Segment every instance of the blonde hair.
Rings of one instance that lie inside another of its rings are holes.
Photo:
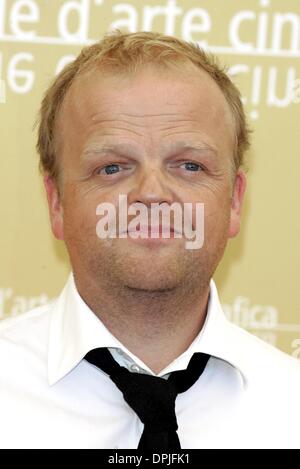
[[[65,67],[55,79],[44,95],[39,113],[37,150],[40,156],[40,167],[41,171],[48,174],[57,181],[59,174],[59,164],[57,155],[56,134],[56,123],[58,114],[67,92],[74,80],[88,70],[100,67],[100,69],[115,72],[135,72],[142,66],[149,63],[168,67],[184,63],[192,63],[201,69],[206,71],[217,84],[225,97],[231,111],[235,125],[236,142],[233,157],[233,168],[237,171],[239,167],[243,165],[245,152],[249,146],[249,133],[240,93],[227,75],[225,69],[221,68],[215,56],[203,51],[197,45],[180,40],[174,37],[152,32],[124,33],[116,31],[107,35],[100,41],[90,46],[84,48],[76,59]]]

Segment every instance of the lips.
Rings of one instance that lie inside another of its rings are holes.
[[[129,233],[132,232],[148,233],[150,235],[151,233],[154,234],[170,233],[174,233],[174,229],[171,227],[165,227],[161,225],[153,226],[149,225],[143,225],[141,226],[136,228],[132,230],[128,230]]]

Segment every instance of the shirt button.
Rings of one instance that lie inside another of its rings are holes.
[[[140,368],[135,364],[134,364],[130,366],[130,370],[133,372],[140,372]]]

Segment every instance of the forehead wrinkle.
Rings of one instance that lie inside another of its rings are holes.
[[[169,132],[164,135],[165,137],[169,136],[178,135],[178,134],[182,136],[183,132],[186,136],[186,134],[190,134],[194,136],[197,135],[198,139],[203,139],[203,145],[207,145],[207,147],[211,147],[215,151],[217,151],[217,149],[213,144],[209,143],[208,144],[207,136],[199,129],[188,130],[186,129],[182,130],[178,130],[174,129],[174,127],[169,128],[171,129],[164,129],[167,130],[171,130],[171,132]]]
[[[117,114],[120,116],[121,116],[137,118],[144,117],[152,117],[171,116],[175,116],[179,114],[177,112],[169,113],[163,113],[163,112],[155,114],[135,113],[127,113],[121,112]],[[103,114],[107,115],[107,111],[100,111],[96,113],[91,115],[91,119],[93,119],[97,116]]]
[[[169,122],[178,122],[178,118],[181,114],[179,112],[175,113],[170,113],[148,114],[143,113],[137,114],[119,113],[113,114],[109,117],[107,117],[107,112],[102,112],[100,113],[93,114],[88,118],[95,124],[100,124],[110,122],[123,122],[140,127],[142,127],[146,124],[140,123],[140,119],[164,118],[167,117]],[[194,120],[192,119],[184,119],[180,118],[180,122],[189,122]],[[101,117],[102,113],[105,117],[103,118]],[[173,120],[168,118],[173,117]],[[131,122],[135,120],[137,122]]]
[[[145,135],[144,134],[138,131],[135,126],[127,122],[120,121],[120,125],[118,125],[119,121],[114,120],[107,120],[100,122],[95,122],[90,126],[90,130],[91,130],[95,127],[99,126],[102,123],[110,122],[114,122],[114,124],[109,125],[108,129],[105,125],[104,128],[98,127],[96,136],[97,135],[101,136],[110,135],[116,137],[116,134],[113,133],[113,131],[123,131],[136,135],[134,136],[142,137]],[[140,126],[136,126],[139,127],[143,127],[142,125]]]
[[[103,125],[105,129],[105,124],[109,124],[109,130],[116,130],[132,132],[134,134],[140,137],[144,137],[144,133],[140,133],[137,129],[140,128],[145,129],[149,125],[145,122],[141,122],[140,119],[146,117],[177,116],[177,118],[173,119],[168,118],[166,121],[160,121],[153,123],[154,127],[163,133],[170,131],[176,131],[177,129],[181,129],[181,132],[187,132],[184,126],[191,123],[196,125],[199,124],[196,119],[190,118],[183,118],[179,116],[179,113],[174,113],[170,114],[150,115],[139,114],[137,121],[131,121],[120,119],[119,116],[115,119],[114,117],[110,118],[99,119],[98,114],[94,115],[93,118],[92,127],[99,125],[99,126]],[[190,132],[198,132],[201,130],[195,129]]]
[[[194,121],[179,121],[181,122],[176,122],[176,124],[168,122],[168,123],[161,124],[160,129],[163,133],[166,133],[166,135],[169,135],[181,133],[194,133],[201,134],[201,129],[196,127],[195,128],[191,130],[187,130],[183,125],[187,122],[192,122],[196,124],[198,123]]]
[[[180,141],[178,142],[171,142],[170,144],[166,145],[162,145],[161,148],[165,150],[167,149],[175,152],[183,150],[188,151],[186,150],[197,151],[208,151],[213,153],[217,155],[218,153],[217,149],[212,145],[209,144],[204,141],[200,142],[194,142]]]

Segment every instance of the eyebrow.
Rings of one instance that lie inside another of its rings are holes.
[[[90,145],[83,151],[82,156],[83,158],[101,154],[104,154],[109,152],[122,153],[131,153],[136,151],[135,147],[128,144],[104,144],[96,143]]]
[[[98,155],[109,153],[115,153],[121,155],[126,155],[130,154],[138,156],[140,152],[138,148],[134,145],[123,143],[110,144],[102,143],[94,143],[96,144],[91,144],[83,151],[82,156],[83,159],[88,159]],[[167,152],[177,153],[181,151],[187,152],[188,151],[196,152],[211,153],[215,156],[219,155],[217,149],[213,146],[204,142],[196,142],[192,143],[182,142],[178,142],[162,146],[161,149]]]

